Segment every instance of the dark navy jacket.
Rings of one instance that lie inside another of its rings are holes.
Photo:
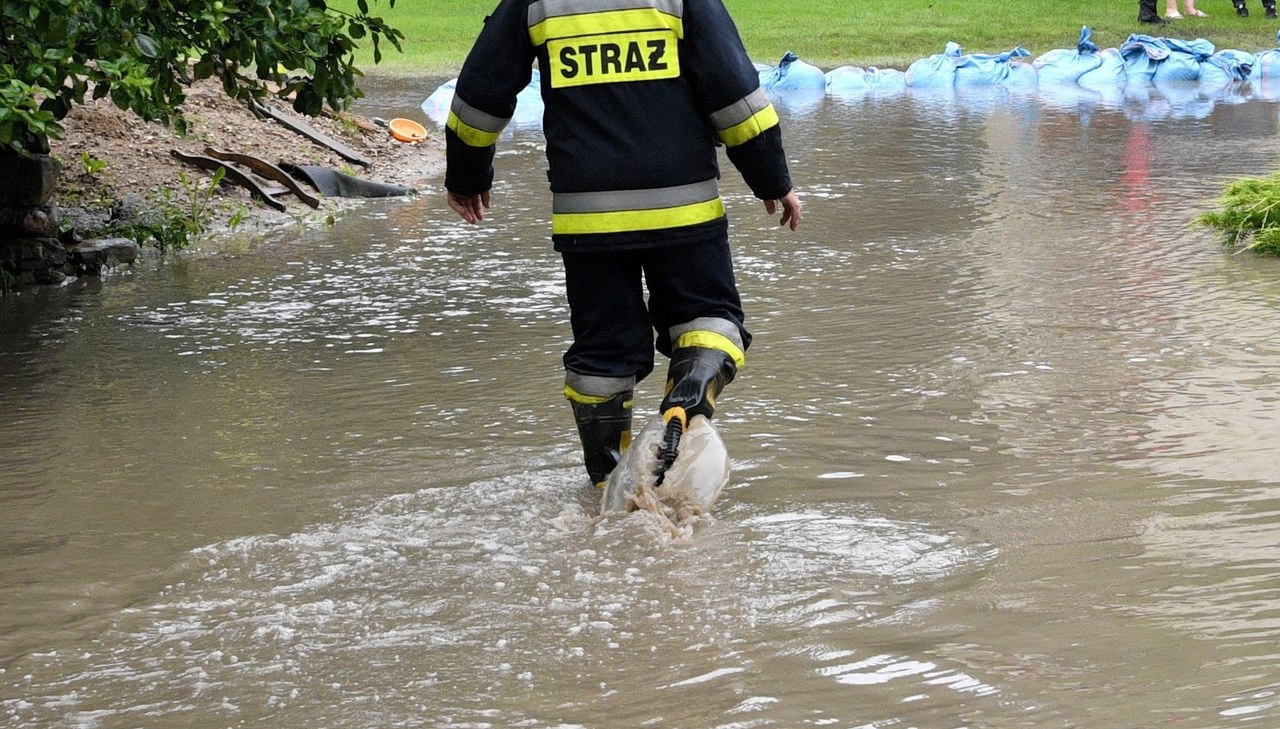
[[[668,245],[724,234],[726,222],[718,187],[717,142],[722,143],[756,197],[778,199],[791,189],[776,111],[759,85],[758,75],[721,0],[503,0],[487,21],[459,76],[446,129],[447,155],[446,188],[456,194],[478,194],[491,188],[496,140],[514,113],[517,93],[530,82],[534,60],[539,64],[550,183],[553,196],[553,237],[557,250],[619,249]]]

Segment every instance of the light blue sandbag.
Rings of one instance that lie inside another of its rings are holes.
[[[867,80],[867,71],[859,67],[846,65],[835,68],[825,74],[826,88],[828,93],[836,95],[847,95],[863,93],[870,91],[871,87]]]
[[[1007,64],[1007,75],[1001,84],[1007,87],[1030,88],[1038,86],[1039,81],[1037,72],[1031,64],[1013,60]]]
[[[531,81],[517,94],[517,103],[511,124],[517,127],[541,127],[545,106],[541,93],[539,69],[535,67],[532,71]]]
[[[1075,49],[1057,49],[1051,50],[1033,60],[1031,65],[1036,71],[1039,83],[1043,85],[1075,83],[1082,75],[1097,68],[1102,62],[1099,53],[1099,47],[1091,41],[1091,31],[1088,26],[1083,26]]]
[[[1124,57],[1124,73],[1127,81],[1136,81],[1149,83],[1156,74],[1156,69],[1169,55],[1169,46],[1165,44],[1164,39],[1150,36],[1133,34],[1120,47],[1120,55]]]
[[[962,57],[955,67],[955,86],[992,85],[1005,83],[1011,75],[1010,64],[1013,59],[1026,57],[1031,54],[1021,46],[999,54],[970,54]]]
[[[908,87],[919,88],[930,88],[949,87],[954,85],[957,66],[962,62],[962,47],[954,42],[948,42],[943,53],[926,57],[913,62],[906,71],[906,82]]]
[[[852,66],[841,66],[826,73],[827,93],[838,96],[858,96],[872,92],[898,91],[906,88],[905,72],[894,69],[880,69],[874,66],[863,68]]]
[[[1123,89],[1127,81],[1125,58],[1117,48],[1107,48],[1098,53],[1099,63],[1098,67],[1083,74],[1077,78],[1077,84],[1083,88],[1102,91],[1106,90]]]
[[[1255,60],[1250,72],[1250,79],[1269,79],[1280,78],[1280,48],[1261,51],[1256,55]],[[1277,32],[1277,44],[1280,45],[1280,32]]]
[[[907,87],[906,73],[896,69],[881,69],[871,65],[866,70],[865,80],[873,91],[891,92],[903,90]]]
[[[457,79],[455,78],[445,82],[435,89],[421,104],[421,109],[427,118],[439,125],[444,126],[447,120],[456,87]]]
[[[760,84],[766,90],[789,91],[825,90],[827,85],[824,73],[816,67],[801,60],[792,51],[787,51],[777,66],[759,72]]]
[[[544,109],[544,105],[541,95],[539,69],[533,68],[530,82],[516,96],[516,108],[509,126],[519,127],[540,128]],[[421,105],[422,112],[430,119],[441,126],[446,124],[456,88],[457,78],[442,83]]]
[[[1215,52],[1215,47],[1210,41],[1203,39],[1189,41],[1178,39],[1165,38],[1164,41],[1170,52],[1167,58],[1156,66],[1152,79],[1155,82],[1195,81],[1199,79],[1201,64]]]
[[[1256,58],[1252,53],[1229,49],[1215,52],[1201,63],[1199,79],[1201,86],[1214,89],[1219,89],[1238,81],[1248,80]]]

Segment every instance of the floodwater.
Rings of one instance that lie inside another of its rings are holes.
[[[292,231],[250,256],[186,254],[0,302],[0,722],[9,727],[1025,727],[1280,726],[1280,480],[1275,443],[1280,424],[1280,261],[1224,252],[1212,234],[1187,226],[1231,178],[1272,171],[1280,154],[1276,103],[1254,99],[1186,113],[1159,97],[1115,105],[990,90],[781,103],[793,171],[808,204],[800,232],[778,231],[730,169],[724,178],[741,286],[756,341],[717,418],[735,472],[709,523],[675,540],[641,514],[600,518],[580,466],[558,360],[568,340],[558,259],[547,244],[548,200],[537,134],[503,140],[491,221],[473,229],[454,220],[436,189],[417,199],[362,203],[327,230]],[[369,112],[410,116],[434,86],[370,88]],[[657,407],[656,378],[641,384],[639,415]]]

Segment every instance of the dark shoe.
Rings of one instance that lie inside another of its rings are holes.
[[[631,439],[632,391],[617,394],[604,401],[587,403],[570,401],[582,444],[586,469],[593,484],[602,487],[621,457],[621,453],[627,449]]]
[[[1153,16],[1148,18],[1139,18],[1139,22],[1160,26],[1168,25],[1170,22],[1159,16]]]
[[[1266,9],[1265,16],[1269,19],[1277,19],[1277,11],[1275,7],[1270,7]]]
[[[1240,5],[1236,7],[1236,12],[1239,17],[1248,18],[1249,14],[1247,7]]]

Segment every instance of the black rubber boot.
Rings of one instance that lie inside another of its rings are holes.
[[[1233,3],[1235,9],[1238,16],[1243,17],[1248,17],[1249,13],[1248,9],[1246,5],[1243,1],[1238,1]]]
[[[1156,0],[1140,0],[1139,5],[1139,9],[1138,20],[1143,23],[1159,25],[1164,25],[1169,22],[1159,16],[1156,7]]]
[[[731,356],[721,350],[699,347],[686,347],[674,351],[669,366],[666,387],[666,394],[659,409],[664,415],[674,408],[681,408],[687,419],[699,414],[711,418],[715,411],[715,400],[725,385],[729,384],[736,374],[736,367]]]
[[[603,402],[587,404],[570,400],[583,449],[585,466],[592,483],[602,488],[610,473],[616,466],[631,441],[632,392],[628,391],[613,396]]]
[[[733,380],[737,368],[731,356],[721,350],[699,347],[687,347],[674,350],[669,367],[665,396],[660,406],[660,413],[668,426],[660,449],[657,473],[661,484],[663,475],[674,461],[678,453],[680,439],[693,415],[703,415],[709,419],[713,417],[717,398],[723,387]]]
[[[1269,19],[1277,19],[1277,12],[1276,3],[1273,1],[1269,2],[1264,0],[1263,4],[1265,11],[1265,16]]]

